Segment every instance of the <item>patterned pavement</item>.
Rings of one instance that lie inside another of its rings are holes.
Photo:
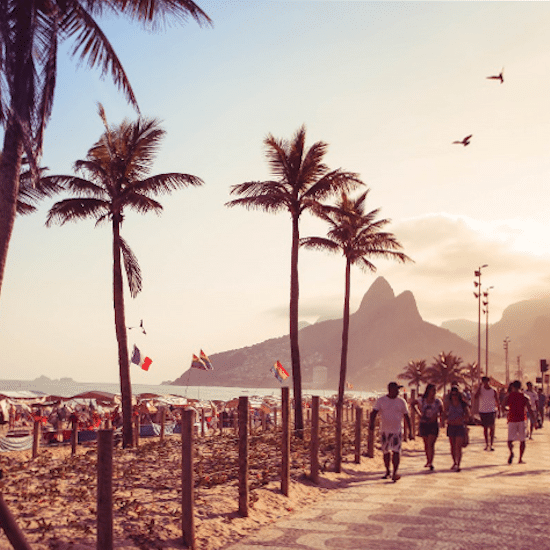
[[[518,464],[518,442],[514,444],[514,464],[508,465],[507,429],[505,419],[498,419],[494,452],[484,451],[483,429],[474,426],[470,430],[470,445],[465,449],[460,472],[452,472],[448,439],[441,435],[436,444],[435,470],[431,472],[424,468],[425,457],[423,452],[403,453],[400,469],[401,479],[396,483],[381,479],[383,472],[365,472],[360,479],[346,488],[336,490],[307,510],[283,518],[235,544],[228,546],[226,550],[323,550],[417,550],[550,550],[550,421],[533,434],[533,440],[528,441],[524,457],[525,464]]]

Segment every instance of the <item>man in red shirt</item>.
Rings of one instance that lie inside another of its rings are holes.
[[[510,452],[508,464],[512,463],[514,457],[513,448],[513,441],[520,441],[520,451],[518,463],[523,463],[523,455],[525,450],[526,428],[525,422],[526,418],[526,410],[533,414],[529,398],[521,392],[521,382],[517,380],[510,384],[510,390],[504,401],[504,406],[508,408],[508,445]]]

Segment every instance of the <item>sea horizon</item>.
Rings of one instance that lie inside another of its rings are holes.
[[[147,393],[162,395],[175,395],[198,400],[217,400],[226,401],[244,395],[251,396],[255,395],[259,396],[280,395],[280,388],[265,388],[236,386],[232,387],[220,386],[184,386],[164,384],[132,384],[132,394],[137,395]],[[116,383],[96,382],[79,382],[70,378],[52,379],[42,376],[36,379],[32,380],[0,379],[0,392],[5,391],[30,391],[67,398],[91,391],[99,391],[114,394],[120,394],[120,384]],[[338,392],[334,389],[310,389],[305,388],[301,391],[305,395],[318,395],[322,397],[331,397]],[[359,392],[348,392],[356,397],[367,398],[377,396],[378,392]],[[281,387],[290,385],[286,384]]]

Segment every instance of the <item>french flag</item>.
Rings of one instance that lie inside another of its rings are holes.
[[[138,346],[134,345],[132,355],[131,362],[141,367],[143,370],[148,371],[152,361],[149,357],[144,356],[137,347]]]

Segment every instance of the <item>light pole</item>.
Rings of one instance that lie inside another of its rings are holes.
[[[481,338],[481,270],[489,265],[485,264],[477,269],[474,273],[474,276],[477,277],[477,281],[474,279],[474,295],[478,300],[478,334],[477,357],[477,362],[478,374],[480,374],[481,362],[481,350],[480,346]]]
[[[508,354],[509,344],[511,340],[508,336],[504,339],[505,361],[505,368],[506,386],[508,387],[510,382]]]
[[[486,361],[485,376],[488,376],[489,368],[489,290],[495,287],[489,286],[483,293],[484,300],[483,301],[484,309],[483,311],[486,316]]]

